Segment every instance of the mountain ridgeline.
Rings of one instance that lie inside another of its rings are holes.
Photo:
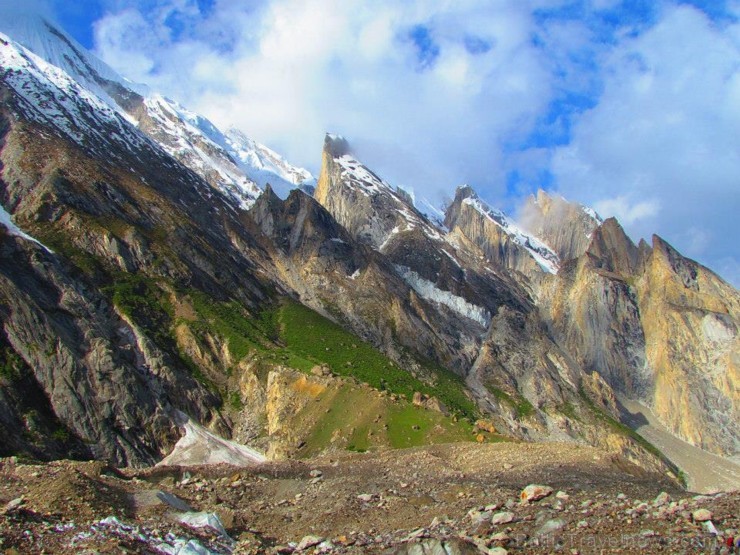
[[[518,223],[488,205],[468,186],[458,188],[441,224],[420,212],[409,195],[396,189],[356,159],[346,139],[327,134],[318,179],[236,130],[221,132],[210,122],[142,86],[130,84],[46,21],[23,19],[0,25],[0,188],[0,455],[24,454],[37,458],[98,458],[120,465],[152,465],[168,455],[182,436],[182,415],[220,436],[258,448],[272,458],[307,457],[333,450],[371,450],[451,441],[552,440],[590,444],[618,454],[649,469],[677,471],[658,451],[625,425],[622,399],[646,404],[673,435],[718,455],[740,454],[740,294],[716,274],[683,256],[660,237],[635,245],[614,218],[603,221],[592,210],[541,191],[529,200]]]

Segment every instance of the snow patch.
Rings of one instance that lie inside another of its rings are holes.
[[[185,435],[179,440],[170,454],[157,464],[157,466],[168,466],[181,465],[185,466],[211,464],[228,464],[238,466],[249,466],[267,461],[265,456],[256,450],[232,441],[224,439],[210,432],[196,423],[185,414],[178,412],[178,417],[185,430]]]
[[[377,249],[381,251],[385,248],[390,240],[397,234],[403,231],[409,231],[418,228],[429,238],[438,242],[444,242],[444,237],[442,233],[447,231],[442,224],[437,225],[425,215],[416,209],[414,192],[399,187],[395,188],[383,180],[352,156],[348,154],[334,157],[334,161],[340,168],[340,179],[345,186],[369,198],[382,196],[390,200],[388,209],[396,212],[400,218],[394,218],[396,225],[384,239]],[[386,215],[379,215],[379,217],[386,217]]]
[[[462,316],[474,321],[486,328],[490,325],[491,317],[490,313],[484,308],[470,303],[463,298],[448,291],[441,290],[432,282],[423,278],[418,274],[409,268],[404,266],[396,265],[395,267],[397,272],[412,289],[425,299],[441,304],[454,311]]]
[[[426,198],[415,200],[415,207],[438,227],[444,231],[448,231],[446,227],[444,226],[445,214],[444,210],[432,203]]]
[[[291,190],[297,188],[316,188],[317,180],[308,170],[292,165],[276,152],[246,136],[240,131],[231,127],[225,134],[225,145],[228,152],[246,174],[259,186],[264,189],[268,183],[280,198],[286,198]]]
[[[215,513],[203,512],[187,512],[176,515],[177,520],[181,523],[194,528],[210,528],[225,538],[230,538],[227,533],[220,519]]]
[[[599,216],[595,210],[587,206],[583,205],[579,205],[582,211],[591,218],[599,225],[603,223],[603,219]]]
[[[115,152],[124,149],[137,153],[144,149],[152,149],[154,144],[138,132],[119,112],[83,86],[63,70],[50,63],[0,33],[0,66],[4,70],[3,77],[4,84],[13,89],[19,100],[18,109],[29,119],[53,129],[77,143],[83,149],[94,152],[101,157],[118,157]]]
[[[442,252],[457,266],[462,269],[464,269],[462,267],[454,255],[447,251],[446,249],[442,249]]]
[[[401,230],[399,226],[397,226],[392,229],[390,233],[386,238],[385,240],[378,248],[378,250],[382,252],[387,245],[395,235],[397,235]]]
[[[217,550],[206,547],[197,539],[179,537],[171,532],[162,537],[160,530],[150,530],[144,527],[127,525],[114,516],[109,516],[91,525],[90,532],[82,532],[76,535],[71,544],[85,540],[95,535],[100,535],[118,541],[124,538],[130,541],[144,543],[148,551],[170,555],[221,555],[232,552],[233,540],[226,535],[223,539],[228,545],[219,546]]]
[[[44,248],[48,253],[53,254],[53,251],[36,239],[22,231],[12,220],[11,216],[0,204],[0,223],[7,228],[9,235],[14,235],[35,243]]]
[[[142,96],[147,94],[148,89],[145,85],[135,84],[121,76],[109,66],[90,53],[69,35],[51,24],[38,15],[14,13],[0,15],[0,31],[49,64],[58,68],[72,77],[86,89],[105,102],[110,107],[126,117],[125,111],[110,97],[105,87],[110,87],[111,82]]]
[[[358,190],[363,194],[367,196],[374,196],[380,194],[382,190],[392,194],[391,186],[382,180],[352,156],[346,154],[334,159],[341,168],[341,177],[345,183],[354,189]]]

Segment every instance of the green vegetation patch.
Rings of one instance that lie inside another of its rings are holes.
[[[400,367],[377,349],[311,309],[287,299],[280,305],[277,321],[280,338],[288,350],[309,361],[328,365],[334,373],[344,376],[351,376],[379,390],[385,390],[410,400],[416,391],[436,397],[455,413],[472,418],[478,414],[475,404],[466,396],[462,380],[457,376],[441,368],[427,365],[427,370],[433,377],[434,385],[426,384]]]
[[[473,428],[468,421],[461,421],[455,422],[451,419],[446,418],[441,414],[412,405],[397,405],[389,408],[388,428],[387,432],[389,441],[393,448],[404,448],[429,444],[459,441],[463,439],[470,441],[474,440]]]
[[[533,406],[526,398],[521,395],[512,396],[501,389],[491,385],[486,385],[486,388],[493,394],[496,399],[505,403],[512,407],[520,418],[528,417],[534,414],[535,410]]]
[[[173,308],[169,301],[167,293],[161,288],[155,280],[141,275],[118,272],[112,276],[112,284],[102,289],[117,308],[130,319],[147,330],[150,336],[160,347],[171,350],[174,345],[171,330],[174,314]]]
[[[233,359],[238,362],[253,351],[265,352],[269,346],[268,338],[271,331],[269,320],[256,319],[252,316],[236,301],[220,302],[216,301],[206,294],[196,290],[189,290],[187,295],[198,315],[198,320],[190,324],[196,330],[205,333],[210,333],[217,336],[226,343]]]
[[[20,378],[22,369],[25,364],[22,358],[14,351],[10,345],[0,344],[0,378],[10,381],[10,382],[15,381]]]
[[[307,404],[293,416],[290,426],[294,428],[303,428],[311,430],[298,454],[302,458],[311,457],[332,448],[363,452],[382,447],[404,448],[439,443],[474,441],[473,426],[466,420],[456,421],[439,413],[415,406],[407,402],[393,402],[388,395],[377,394],[366,386],[346,381],[319,394],[314,401]]]
[[[574,404],[569,401],[557,407],[558,412],[571,419],[577,421],[581,421],[581,419]]]

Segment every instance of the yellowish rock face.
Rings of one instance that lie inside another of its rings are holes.
[[[717,453],[731,454],[737,450],[737,424],[740,420],[739,402],[740,398],[740,297],[734,288],[706,269],[682,257],[661,240],[656,245],[645,274],[638,284],[643,326],[645,331],[647,362],[655,376],[653,407],[660,419],[679,436],[696,445]]]

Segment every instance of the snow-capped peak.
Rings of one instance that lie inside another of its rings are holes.
[[[70,36],[39,15],[31,14],[18,14],[4,15],[0,9],[0,31],[7,36],[51,65],[61,69],[75,81],[113,108],[120,111],[120,107],[110,96],[110,85],[114,84],[143,96],[148,93],[148,87],[134,83],[124,78],[109,66],[90,53]]]
[[[263,189],[269,183],[279,197],[286,198],[290,190],[297,187],[306,190],[315,188],[317,179],[307,170],[290,164],[278,153],[246,136],[243,132],[233,127],[225,132],[225,142],[229,152],[251,178]]]
[[[597,222],[598,225],[600,225],[605,221],[601,217],[593,208],[580,204],[579,206],[583,212]]]
[[[344,183],[352,187],[358,188],[362,193],[368,196],[373,196],[385,191],[395,197],[392,187],[352,156],[348,154],[344,154],[335,159],[342,169],[342,176]]]
[[[5,71],[1,78],[7,86],[13,89],[22,102],[19,107],[28,118],[43,124],[76,142],[83,147],[101,154],[107,152],[110,141],[120,141],[128,150],[141,146],[148,141],[129,126],[121,114],[83,86],[62,69],[51,64],[0,32],[0,67]]]
[[[98,107],[101,102],[137,127],[173,156],[231,199],[242,208],[248,208],[261,193],[266,184],[270,183],[279,195],[285,197],[290,189],[298,187],[309,189],[315,185],[315,180],[308,171],[291,165],[273,151],[235,130],[224,133],[206,118],[191,111],[172,100],[150,91],[146,86],[133,84],[89,52],[72,38],[41,17],[13,14],[3,17],[0,9],[0,32],[6,32],[9,38],[40,59],[25,65],[39,67],[46,76],[50,75],[49,66],[59,73],[57,81],[71,82]]]

